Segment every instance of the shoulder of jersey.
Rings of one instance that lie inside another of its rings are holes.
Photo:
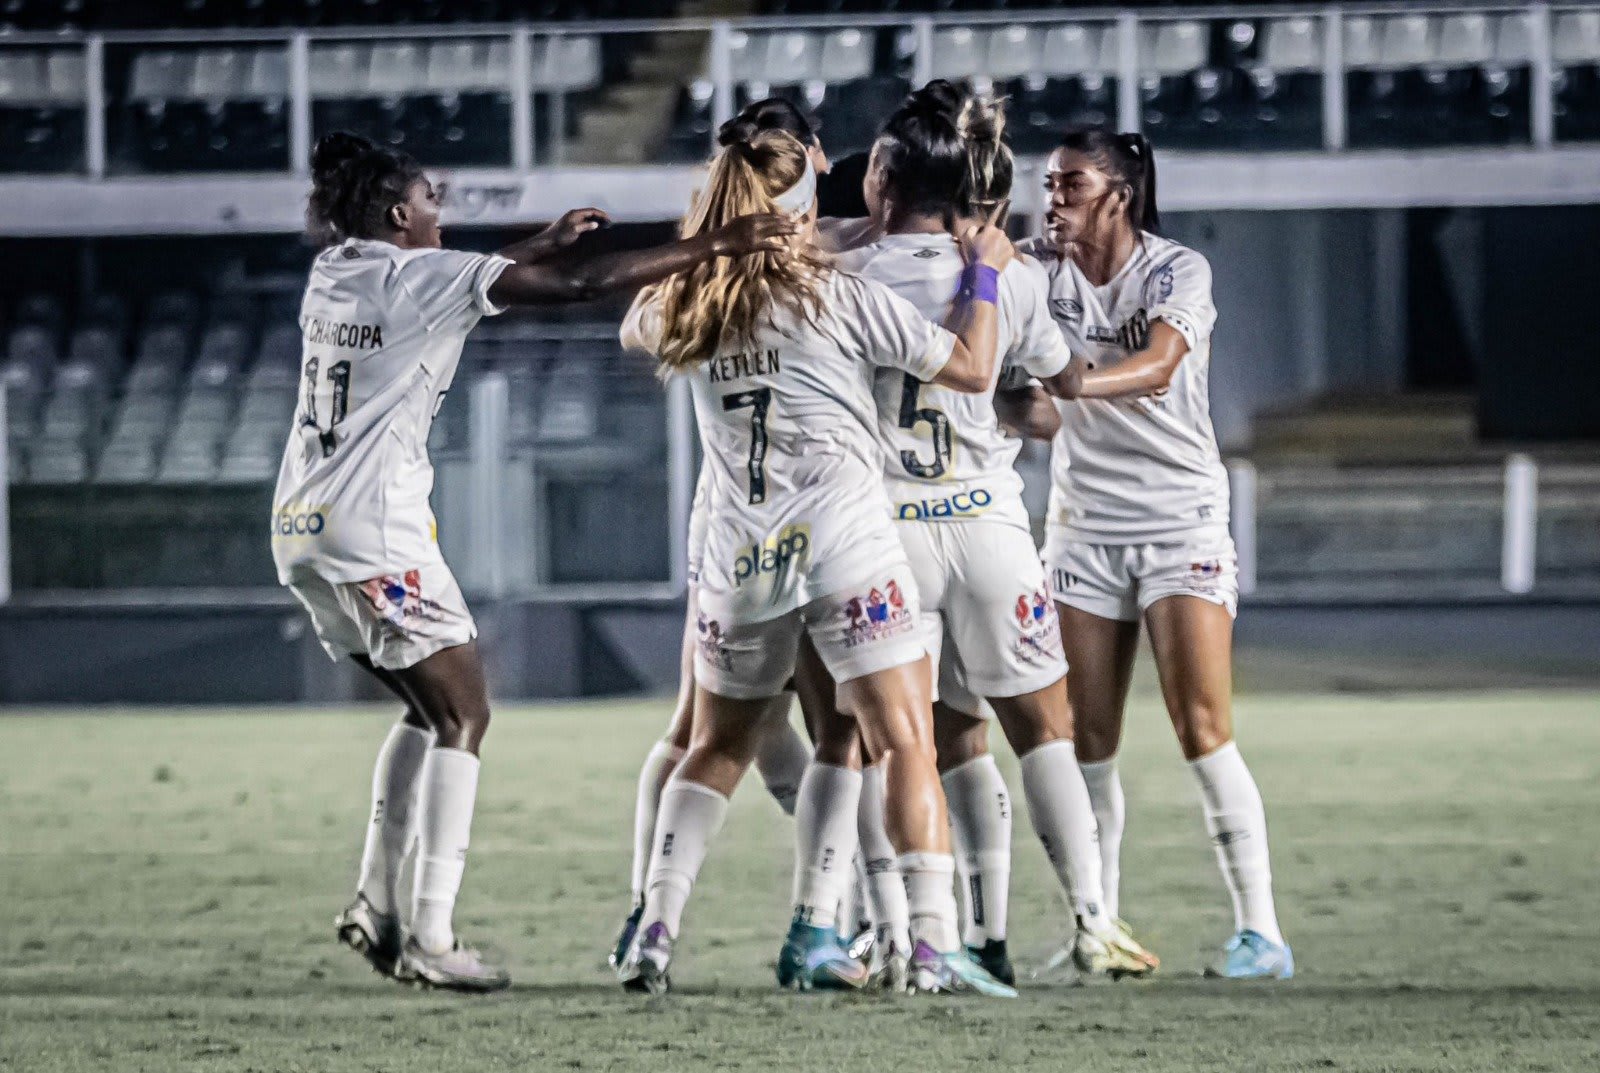
[[[1018,254],[1038,262],[1043,265],[1058,259],[1057,252],[1054,246],[1041,236],[1036,236],[1024,240],[1014,245]]]

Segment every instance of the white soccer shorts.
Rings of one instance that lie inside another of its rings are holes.
[[[1096,544],[1069,539],[1061,529],[1052,527],[1047,536],[1044,555],[1055,600],[1108,620],[1137,621],[1153,603],[1171,596],[1193,596],[1222,606],[1236,617],[1238,600],[1237,556],[1231,535],[1207,533],[1176,541],[1139,544]]]
[[[478,635],[475,624],[452,572],[440,557],[417,568],[360,582],[334,583],[306,570],[291,579],[289,588],[309,612],[318,640],[335,661],[353,655],[365,655],[375,666],[393,671],[409,668],[441,650],[470,642]]]
[[[918,630],[918,594],[909,567],[902,563],[884,566],[862,583],[818,599],[775,618],[751,623],[722,622],[700,610],[696,616],[695,676],[697,683],[712,693],[737,700],[778,696],[794,673],[801,631],[807,631],[834,681],[840,684],[869,674],[918,661],[927,654]]]
[[[897,521],[895,526],[907,553],[923,604],[919,625],[923,644],[939,666],[939,695],[946,704],[974,715],[988,711],[976,698],[1021,696],[1049,686],[1067,673],[1055,607],[1050,598],[1043,568],[1029,533],[1015,525],[979,520],[931,522]],[[942,652],[945,642],[954,643],[955,654]]]

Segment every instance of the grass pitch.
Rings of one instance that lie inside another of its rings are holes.
[[[1574,692],[1381,697],[1258,695],[1239,702],[1241,740],[1268,802],[1280,909],[1302,973],[1288,985],[1232,987],[1198,979],[1199,967],[1229,932],[1230,919],[1191,783],[1153,698],[1137,700],[1122,762],[1130,809],[1123,908],[1165,963],[1158,980],[1109,986],[1027,988],[1019,1002],[786,995],[775,990],[770,967],[787,920],[791,828],[753,778],[742,789],[689,910],[675,994],[657,1000],[621,993],[602,966],[603,953],[624,910],[634,773],[667,711],[663,702],[504,709],[492,730],[460,920],[464,934],[505,951],[519,981],[511,992],[480,1000],[405,990],[376,978],[332,939],[331,920],[353,883],[372,757],[392,710],[53,713],[0,716],[0,1069],[37,1073],[90,1070],[780,1070],[1031,1069],[1139,1070],[1588,1071],[1600,1068],[1600,838],[1600,696]],[[1054,884],[1023,816],[1017,818],[1012,947],[1023,958],[1044,953],[1059,934]]]

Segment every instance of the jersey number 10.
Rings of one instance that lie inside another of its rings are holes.
[[[329,384],[329,423],[324,429],[318,421],[318,398],[320,359],[314,356],[307,360],[305,370],[304,414],[300,424],[317,429],[323,457],[331,457],[337,446],[335,429],[345,418],[348,410],[351,367],[349,360],[338,361],[329,367],[326,378]]]

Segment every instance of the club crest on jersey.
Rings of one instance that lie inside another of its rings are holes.
[[[736,588],[765,575],[782,575],[805,567],[811,543],[808,524],[786,526],[776,534],[759,543],[752,543],[741,550],[734,563],[733,576]],[[775,587],[782,587],[782,576],[774,576]]]
[[[1050,300],[1049,306],[1053,316],[1057,319],[1071,323],[1081,321],[1083,314],[1083,304],[1075,298],[1055,298]]]
[[[423,595],[419,570],[413,569],[401,575],[385,575],[362,582],[358,586],[374,612],[391,631],[404,631],[408,619],[435,615],[440,609],[439,603]]]
[[[898,503],[895,516],[899,520],[920,521],[972,516],[983,512],[992,502],[992,496],[987,490],[979,488],[937,499],[928,499]]]
[[[1144,297],[1147,305],[1153,307],[1170,298],[1173,292],[1175,283],[1175,270],[1173,265],[1169,263],[1162,266],[1147,279],[1144,288]]]
[[[1146,310],[1140,307],[1121,326],[1115,329],[1097,326],[1089,326],[1085,331],[1086,338],[1092,342],[1115,345],[1129,352],[1140,352],[1148,346],[1149,338],[1149,322]]]
[[[717,620],[709,618],[703,613],[698,613],[696,624],[697,636],[696,641],[699,653],[707,662],[725,671],[732,671],[732,655],[725,643],[724,633],[720,624]]]
[[[898,582],[890,578],[883,588],[873,587],[866,596],[853,596],[843,606],[843,614],[847,622],[845,646],[849,648],[909,631],[913,626],[912,616]]]

